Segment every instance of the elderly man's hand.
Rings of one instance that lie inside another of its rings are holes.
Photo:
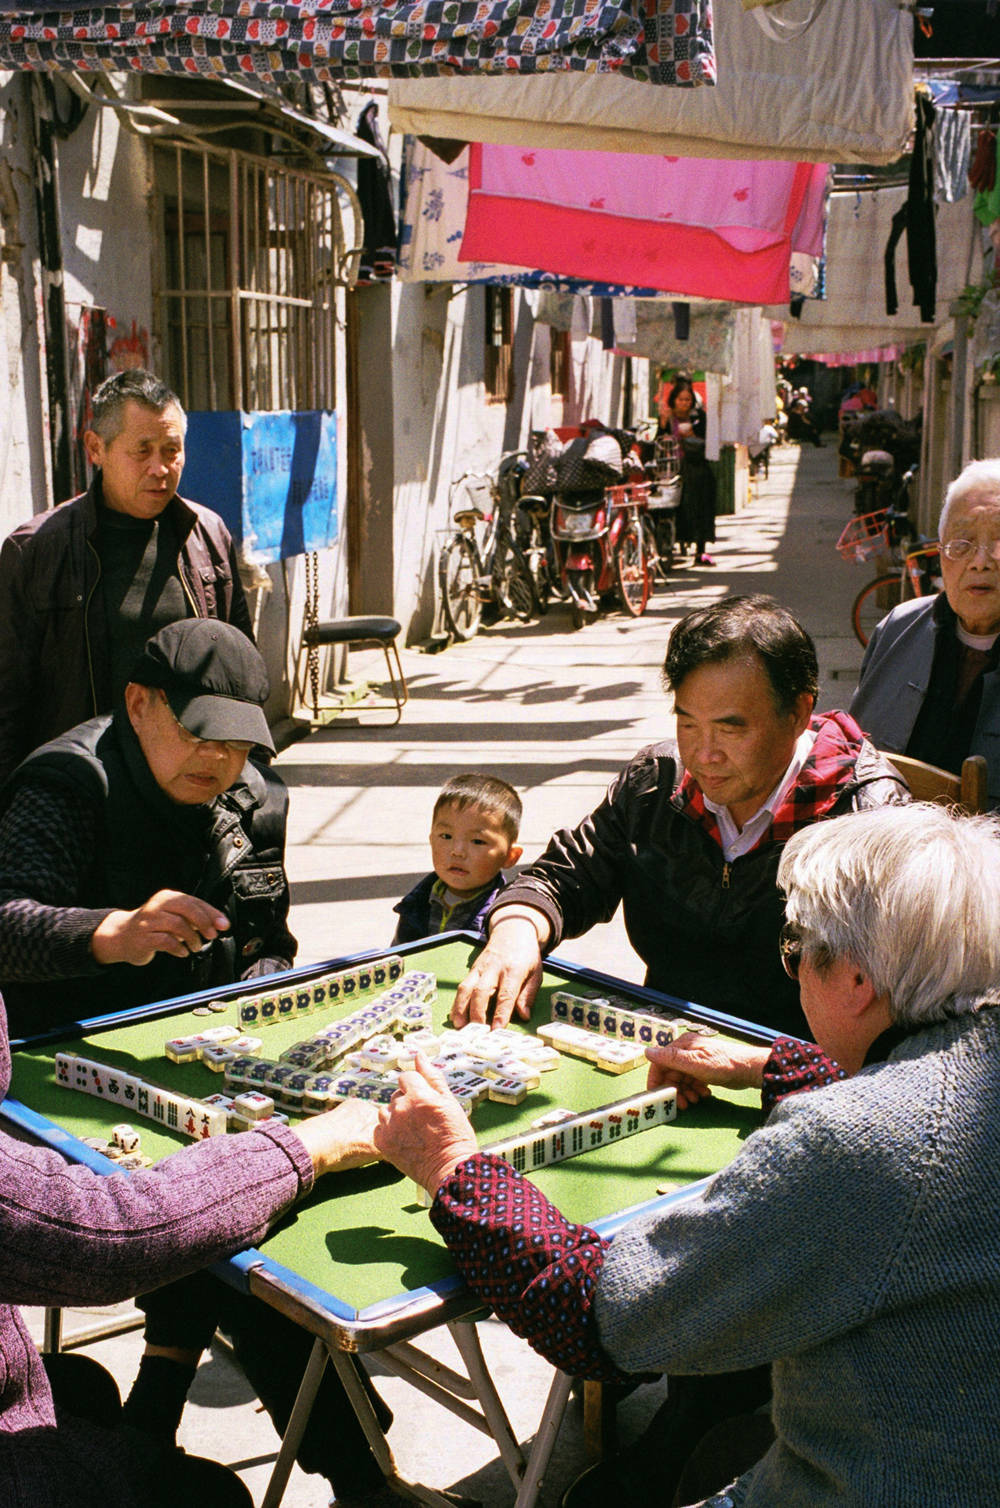
[[[343,1171],[377,1161],[380,1155],[374,1144],[374,1135],[379,1119],[378,1108],[369,1102],[351,1099],[320,1115],[306,1118],[295,1128],[295,1132],[311,1157],[317,1178],[325,1173]]]
[[[493,924],[488,942],[457,990],[451,1014],[452,1023],[458,1028],[469,1021],[486,1021],[493,1005],[493,1025],[505,1028],[513,1014],[527,1020],[542,977],[542,960],[539,928],[530,920],[520,915],[505,919],[501,910]],[[538,923],[548,931],[548,922],[540,911]]]
[[[762,1087],[764,1067],[770,1051],[766,1046],[728,1041],[721,1037],[688,1032],[666,1046],[646,1048],[646,1056],[650,1063],[647,1082],[649,1090],[672,1085],[676,1088],[678,1109],[687,1108],[712,1093],[709,1085],[737,1088]]]
[[[402,1073],[388,1109],[380,1111],[380,1123],[374,1134],[374,1144],[383,1157],[433,1195],[455,1168],[479,1149],[468,1119],[448,1087],[442,1074],[433,1067],[424,1055],[417,1053],[415,1071]]]
[[[113,910],[100,922],[91,937],[90,950],[96,961],[104,965],[124,962],[140,967],[148,964],[158,951],[182,958],[192,955],[229,928],[228,918],[215,907],[198,898],[171,890],[161,890],[135,911]]]

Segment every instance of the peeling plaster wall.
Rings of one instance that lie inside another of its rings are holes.
[[[0,366],[4,379],[4,401],[0,408],[0,537],[48,504],[48,455],[45,443],[41,309],[37,299],[37,226],[31,165],[30,120],[27,111],[27,79],[25,75],[0,73]]]

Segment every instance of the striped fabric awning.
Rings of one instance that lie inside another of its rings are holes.
[[[715,82],[710,0],[383,0],[164,0],[160,3],[79,8],[57,2],[0,13],[0,68],[83,72],[133,70],[160,74],[252,76],[272,86],[293,73],[309,82],[447,74],[578,72],[591,74],[614,73],[661,86],[687,87]]]

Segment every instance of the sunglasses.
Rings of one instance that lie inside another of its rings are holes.
[[[798,981],[803,949],[803,940],[796,927],[790,923],[786,923],[783,927],[780,935],[779,948],[783,966],[787,975],[794,981]]]

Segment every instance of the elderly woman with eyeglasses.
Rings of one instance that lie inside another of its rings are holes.
[[[1000,829],[994,817],[958,817],[941,808],[916,804],[853,814],[812,825],[789,839],[777,875],[787,898],[786,966],[797,975],[806,1018],[827,1061],[835,1082],[783,1098],[733,1162],[692,1195],[635,1219],[612,1240],[565,1220],[532,1183],[478,1149],[467,1120],[429,1064],[407,1074],[374,1136],[382,1154],[434,1194],[431,1216],[468,1284],[514,1330],[570,1375],[619,1380],[624,1374],[713,1372],[773,1364],[775,1441],[754,1467],[708,1502],[750,1508],[907,1508],[916,1502],[951,1508],[994,1501],[1000,1465],[1000,1201],[994,1196],[1000,1145]],[[692,1037],[651,1053],[654,1081],[680,1082],[685,1102],[706,1092],[708,1082],[765,1083],[773,1067],[763,1050]]]
[[[858,688],[849,710],[877,746],[959,773],[965,756],[978,753],[987,757],[990,806],[1000,807],[1000,545],[1000,458],[970,463],[949,487],[939,522],[944,595],[911,600],[894,609],[876,628],[866,650]]]

